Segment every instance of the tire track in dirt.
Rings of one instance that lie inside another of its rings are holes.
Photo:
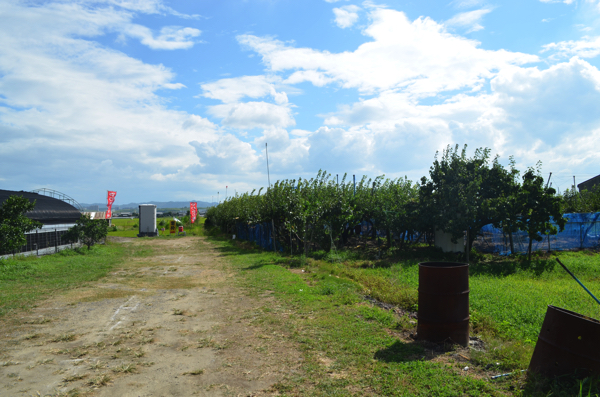
[[[120,240],[129,244],[146,245],[156,253],[149,257],[130,258],[102,280],[41,302],[34,310],[0,322],[0,396],[62,396],[75,395],[108,396],[252,396],[276,394],[268,391],[271,385],[298,371],[301,364],[301,355],[288,341],[285,335],[270,331],[255,321],[263,306],[275,307],[277,303],[268,294],[260,298],[252,298],[233,285],[234,274],[212,246],[200,237],[169,239]]]

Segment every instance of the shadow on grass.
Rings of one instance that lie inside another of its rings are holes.
[[[504,277],[521,271],[528,272],[538,276],[548,272],[553,272],[556,265],[554,260],[541,259],[529,261],[525,259],[514,259],[510,260],[502,260],[482,261],[471,264],[469,271],[470,275],[487,275]]]
[[[528,373],[523,389],[523,396],[555,396],[560,397],[565,396],[589,396],[591,397],[600,395],[600,376],[590,377],[585,374],[573,374],[554,377],[546,377],[533,373]]]
[[[440,249],[422,244],[394,248],[383,255],[381,259],[374,258],[379,251],[358,249],[352,250],[343,250],[338,253],[338,260],[345,261],[367,260],[359,266],[366,269],[389,268],[398,264],[404,269],[412,268],[420,263],[434,261],[463,263],[465,256],[461,253],[444,253]],[[557,264],[552,258],[536,258],[531,261],[522,256],[514,257],[502,257],[474,252],[471,257],[469,273],[474,276],[481,275],[504,277],[520,272],[525,272],[538,276],[548,272],[553,272]],[[212,229],[207,232],[207,236],[214,241],[229,242],[227,246],[216,248],[224,256],[253,254],[259,252],[267,252],[254,243],[240,240],[232,241],[228,238],[224,238],[218,231]],[[304,266],[303,258],[297,255],[292,256],[284,254],[281,260],[276,260],[274,264],[283,264],[288,267],[293,268]],[[320,250],[310,252],[307,257],[317,260],[329,260],[332,253]]]
[[[458,345],[446,344],[437,344],[418,340],[407,342],[397,340],[391,345],[374,353],[374,359],[385,362],[399,362],[422,361],[429,361],[448,353],[456,351]]]

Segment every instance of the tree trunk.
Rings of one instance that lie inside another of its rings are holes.
[[[514,254],[514,245],[512,232],[511,232],[509,228],[509,239],[511,254]]]
[[[273,247],[273,251],[275,252],[277,251],[276,244],[276,234],[277,236],[275,229],[274,219],[272,219],[272,231]]]
[[[304,230],[304,253],[305,257],[306,257],[308,253],[308,249],[307,232],[307,226],[308,226],[306,222],[305,221]]]
[[[367,248],[367,232],[362,233],[363,235],[363,242],[364,246],[363,249],[366,250]],[[361,223],[361,233],[362,231],[362,221]]]
[[[531,261],[532,246],[532,242],[533,240],[531,236],[529,238],[528,255],[528,260]]]

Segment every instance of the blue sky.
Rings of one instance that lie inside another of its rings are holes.
[[[426,175],[436,152],[455,144],[489,148],[506,164],[512,155],[522,171],[542,160],[544,176],[552,172],[553,186],[565,190],[576,176],[578,183],[600,173],[600,0],[443,1],[253,0],[186,1],[136,0],[24,1],[0,0],[0,189],[27,190],[45,187],[63,192],[82,202],[102,202],[108,189],[118,191],[116,204],[157,200],[209,200],[229,187],[229,194],[267,186],[265,143],[269,145],[271,180],[314,176],[319,169],[338,174],[419,178]]]

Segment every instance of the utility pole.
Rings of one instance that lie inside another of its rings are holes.
[[[266,141],[265,145],[266,155],[267,164],[268,178],[268,188],[272,187],[271,186],[270,179],[270,175],[268,157],[268,146]],[[276,251],[276,234],[275,230],[274,219],[272,219],[272,229],[273,249],[275,253]]]
[[[550,183],[550,181],[552,174],[552,172],[551,173],[550,171],[548,180],[547,182],[546,187],[547,189]]]
[[[267,166],[268,176],[268,185],[269,189],[271,187],[270,180],[269,162],[268,159],[268,148],[267,143],[265,143],[266,155]]]

